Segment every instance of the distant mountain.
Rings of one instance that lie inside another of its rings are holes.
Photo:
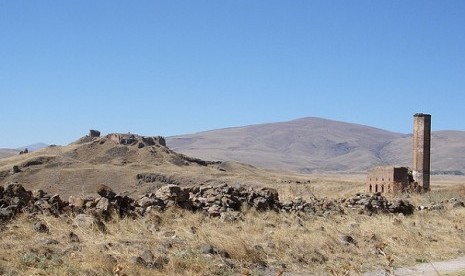
[[[44,143],[37,143],[33,144],[17,148],[16,149],[0,148],[0,158],[4,158],[19,154],[20,152],[27,148],[29,152],[30,151],[34,151],[47,147],[48,145]]]
[[[259,167],[290,170],[305,173],[314,172],[341,171],[345,172],[364,171],[376,165],[394,165],[411,166],[412,152],[412,135],[397,133],[362,125],[342,122],[312,117],[285,122],[264,124],[215,130],[180,136],[168,137],[167,144],[173,150],[199,158],[211,160],[229,160],[252,164]],[[465,132],[457,131],[440,131],[432,133],[432,170],[447,171],[456,170],[465,172]]]
[[[16,149],[19,150],[23,150],[27,148],[29,151],[33,151],[41,149],[47,147],[48,145],[44,143],[37,143],[33,144],[25,146],[18,148]]]

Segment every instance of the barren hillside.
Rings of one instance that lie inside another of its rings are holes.
[[[28,189],[41,189],[64,196],[94,194],[97,186],[103,184],[109,186],[117,192],[123,192],[127,194],[141,194],[157,190],[160,186],[168,184],[192,185],[197,184],[216,184],[227,183],[231,184],[270,185],[284,181],[282,175],[276,175],[248,165],[232,162],[211,162],[193,158],[177,153],[166,147],[160,137],[145,137],[134,135],[129,139],[127,135],[111,134],[105,137],[93,138],[86,136],[67,146],[52,146],[30,153],[0,159],[0,186],[10,183],[20,183]]]

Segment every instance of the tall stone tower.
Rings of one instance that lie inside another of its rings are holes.
[[[430,191],[430,159],[431,137],[431,115],[429,114],[418,113],[414,115],[413,143],[413,177],[418,186],[421,191]]]

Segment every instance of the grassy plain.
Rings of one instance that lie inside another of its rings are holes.
[[[114,219],[106,224],[107,231],[104,233],[92,228],[75,227],[73,217],[62,217],[56,218],[47,216],[31,217],[23,215],[8,223],[0,233],[0,275],[124,275],[226,275],[300,275],[359,275],[366,271],[379,270],[391,271],[395,268],[433,261],[445,260],[465,255],[465,207],[432,211],[418,211],[412,216],[394,215],[373,215],[359,214],[355,211],[327,217],[270,212],[258,212],[252,209],[244,210],[241,220],[230,222],[179,209],[170,209],[164,212],[155,212],[148,216],[136,219]],[[283,173],[267,177],[276,181],[281,200],[316,197],[338,198],[351,196],[364,189],[364,176],[351,174],[337,175],[292,175],[293,179],[300,182],[285,183],[290,175]],[[427,205],[432,201],[448,200],[452,197],[465,201],[465,178],[456,176],[440,177],[434,175],[431,193],[425,195],[403,196],[417,205]],[[149,268],[136,262],[135,256],[153,254],[154,267]],[[49,228],[49,233],[36,233],[31,225],[38,220],[43,221]],[[217,253],[207,254],[202,251],[205,245],[211,246]],[[69,232],[75,233],[79,238],[80,242],[70,242]],[[352,236],[353,242],[348,243],[343,240],[344,236]],[[115,270],[123,269],[115,274]]]

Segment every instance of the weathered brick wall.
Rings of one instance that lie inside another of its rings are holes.
[[[367,192],[371,193],[375,193],[379,192],[384,193],[396,193],[404,191],[408,187],[409,183],[408,178],[408,168],[402,167],[398,167],[387,166],[383,167],[376,167],[371,170],[367,176],[366,187]]]

